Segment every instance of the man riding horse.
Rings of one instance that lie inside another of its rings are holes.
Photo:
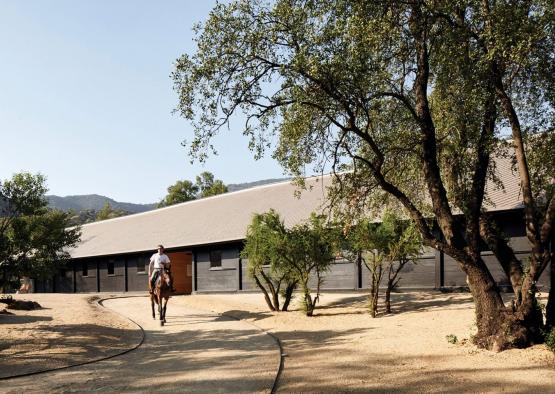
[[[164,253],[164,249],[163,245],[158,245],[158,251],[151,256],[150,260],[148,274],[149,272],[149,291],[152,295],[156,282],[162,271],[164,268],[168,272],[170,279],[170,283],[171,291],[175,292],[173,285],[173,277],[171,273],[171,262],[168,256]]]

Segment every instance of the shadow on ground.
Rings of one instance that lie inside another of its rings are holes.
[[[141,338],[141,332],[136,329],[124,329],[90,324],[44,325],[28,329],[23,326],[17,329],[24,333],[30,331],[20,339],[0,339],[0,349],[4,357],[0,357],[0,377],[5,377],[41,371],[80,363],[102,358],[116,354],[137,344]],[[34,321],[51,321],[53,318],[47,317],[19,316],[21,320],[15,322],[20,323]],[[37,320],[27,320],[35,317]]]

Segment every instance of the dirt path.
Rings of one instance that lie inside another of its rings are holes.
[[[393,307],[397,314],[371,319],[367,309],[367,295],[360,293],[327,293],[322,295],[320,304],[314,317],[306,317],[299,311],[273,313],[268,311],[261,294],[215,295],[197,295],[177,300],[183,304],[232,315],[252,322],[280,338],[286,355],[284,369],[279,381],[278,392],[329,393],[343,392],[366,393],[417,393],[440,392],[473,393],[555,393],[555,355],[543,344],[520,350],[515,349],[499,353],[478,349],[467,341],[475,330],[473,307],[469,294],[446,294],[426,292],[394,293]],[[446,335],[457,336],[458,344],[448,343]],[[298,307],[298,298],[291,307]]]
[[[104,305],[134,320],[145,329],[145,341],[141,347],[127,354],[104,361],[60,371],[5,381],[0,387],[0,392],[14,393],[27,392],[80,392],[89,391],[122,392],[268,392],[272,386],[279,362],[279,353],[273,339],[247,323],[193,309],[171,300],[168,309],[166,327],[160,327],[157,321],[152,320],[148,312],[150,306],[147,299],[134,297],[106,300]]]

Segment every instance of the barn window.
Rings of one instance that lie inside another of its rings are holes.
[[[140,257],[139,259],[138,257],[136,261],[137,273],[145,273],[146,269],[146,263],[145,258],[143,258]]]
[[[214,251],[210,251],[210,268],[217,268],[222,266],[222,254],[221,250],[212,250]]]
[[[115,265],[113,261],[109,261],[107,265],[107,274],[110,275],[114,275],[115,273]]]
[[[84,262],[83,264],[82,262],[82,276],[87,277],[88,275],[88,263]]]

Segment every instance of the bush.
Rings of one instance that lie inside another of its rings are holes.
[[[456,344],[458,343],[458,339],[456,335],[450,334],[446,336],[447,342],[451,344]]]
[[[545,336],[545,343],[554,353],[555,351],[555,328],[552,328]]]

